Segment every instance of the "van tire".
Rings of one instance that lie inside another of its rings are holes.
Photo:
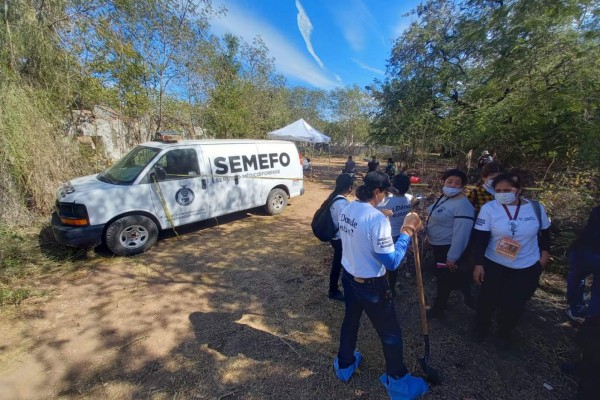
[[[268,214],[273,215],[277,215],[282,213],[285,209],[287,205],[288,201],[288,196],[286,192],[281,189],[277,188],[272,190],[271,190],[267,198],[267,202],[265,208]]]
[[[158,236],[158,228],[154,221],[147,217],[140,215],[132,215],[123,217],[112,222],[106,231],[105,238],[105,242],[110,251],[116,255],[125,256],[130,256],[143,253],[155,244]]]

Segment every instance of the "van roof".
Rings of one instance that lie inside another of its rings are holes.
[[[176,142],[170,142],[152,141],[143,143],[140,145],[150,147],[159,148],[163,149],[166,148],[185,145],[208,145],[231,144],[279,144],[289,144],[293,142],[278,140],[269,140],[247,139],[203,139],[201,140],[180,140]]]

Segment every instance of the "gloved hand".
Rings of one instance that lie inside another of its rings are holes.
[[[421,220],[417,214],[413,212],[411,212],[406,215],[401,231],[405,228],[409,228],[409,232],[411,230],[415,232],[415,233],[423,229],[423,225]]]

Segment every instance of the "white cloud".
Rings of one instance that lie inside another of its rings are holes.
[[[250,44],[255,36],[260,36],[269,50],[270,55],[275,58],[275,64],[278,72],[321,89],[328,90],[340,86],[337,82],[326,75],[308,58],[288,41],[281,32],[277,30],[257,16],[251,14],[246,10],[240,10],[230,2],[226,5],[227,11],[226,16],[222,16],[211,21],[211,28],[213,33],[221,35],[228,32],[241,37]],[[221,4],[214,4],[218,7]]]
[[[297,19],[298,28],[305,42],[307,49],[312,56],[322,69],[324,68],[324,64],[315,52],[311,41],[311,37],[313,26],[309,18],[299,0],[296,0],[295,3],[298,10]]]
[[[334,74],[334,76],[336,80],[336,81],[341,83],[342,82],[342,78],[337,74]]]
[[[380,69],[365,64],[359,60],[352,58],[351,60],[361,68],[368,71],[376,73],[380,75],[385,75],[384,71]]]
[[[384,39],[380,32],[379,25],[376,19],[362,0],[346,0],[342,5],[336,8],[334,12],[337,22],[341,29],[346,40],[354,51],[360,51],[364,50],[368,41],[372,39],[371,35],[375,35],[382,43],[385,43]]]

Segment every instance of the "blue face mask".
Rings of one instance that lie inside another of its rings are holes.
[[[453,197],[461,193],[462,192],[462,188],[455,188],[447,186],[444,186],[443,188],[443,192],[445,196],[449,197]]]

